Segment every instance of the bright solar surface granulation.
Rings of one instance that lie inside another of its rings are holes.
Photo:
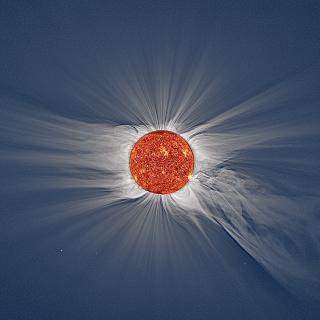
[[[183,187],[192,177],[194,166],[194,156],[190,145],[179,135],[170,131],[161,130],[148,133],[138,140],[133,147],[130,156],[130,170],[133,177],[137,184],[147,191],[158,194],[169,194],[177,191]]]

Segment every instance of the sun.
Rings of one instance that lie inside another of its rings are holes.
[[[194,168],[194,157],[192,149],[186,140],[179,135],[173,132],[164,130],[158,130],[146,134],[135,143],[130,154],[130,169],[132,176],[138,185],[148,192],[159,194],[168,194],[176,192],[185,186],[192,177]]]

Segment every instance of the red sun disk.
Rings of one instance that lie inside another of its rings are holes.
[[[158,194],[167,194],[175,192],[182,188],[192,177],[194,166],[194,156],[190,145],[180,135],[170,131],[161,130],[148,133],[138,140],[134,145],[130,155],[130,170],[133,177],[137,184],[147,191]]]

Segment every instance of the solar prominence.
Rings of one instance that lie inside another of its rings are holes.
[[[194,166],[194,156],[190,145],[179,135],[170,131],[161,130],[148,133],[138,140],[133,147],[130,156],[130,170],[133,177],[137,184],[147,191],[158,194],[167,194],[175,192],[182,188],[192,177]]]

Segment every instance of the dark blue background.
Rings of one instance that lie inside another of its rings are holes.
[[[104,116],[78,103],[73,94],[85,86],[96,87],[103,78],[123,72],[128,59],[133,58],[142,67],[150,55],[161,57],[162,53],[173,52],[180,46],[188,50],[176,58],[184,61],[185,67],[204,52],[211,52],[207,58],[208,73],[218,71],[226,91],[220,92],[224,105],[233,105],[278,82],[302,71],[316,68],[320,50],[320,7],[317,1],[141,1],[0,1],[0,96],[27,102],[43,109],[69,117],[91,122],[102,122],[106,119],[125,124],[130,120],[109,105]],[[36,168],[30,171],[7,163],[1,171],[1,220],[1,234],[0,319],[235,319],[316,319],[320,316],[318,304],[307,295],[295,297],[285,289],[218,227],[207,222],[203,222],[210,237],[217,247],[213,250],[200,236],[192,237],[197,231],[191,227],[185,228],[175,227],[177,259],[172,261],[162,260],[157,267],[156,276],[144,268],[144,264],[132,263],[132,257],[115,255],[115,251],[124,240],[121,233],[113,240],[99,246],[95,244],[77,247],[77,239],[81,239],[84,223],[79,226],[71,219],[34,232],[31,227],[36,221],[32,213],[34,209],[81,197],[81,190],[72,190],[60,192],[6,193],[8,185],[15,186],[19,177],[37,174]],[[205,105],[201,111],[201,120],[210,119],[217,111]],[[126,212],[126,204],[119,204],[107,209],[114,214]],[[59,237],[60,231],[76,225],[71,233]],[[14,240],[10,235],[21,229],[25,232]],[[232,268],[234,277],[229,277],[224,263]]]

